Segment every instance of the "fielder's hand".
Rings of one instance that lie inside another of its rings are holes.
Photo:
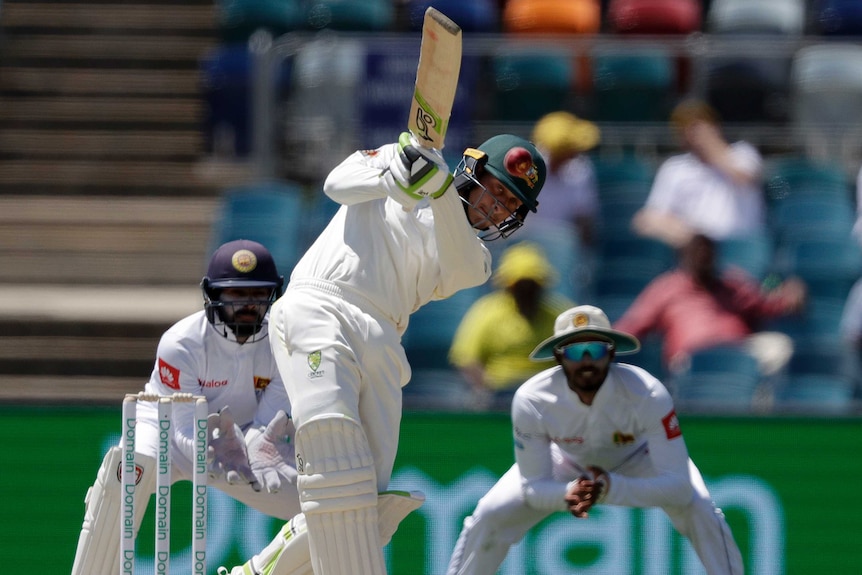
[[[280,410],[265,429],[252,428],[247,435],[248,452],[251,469],[259,483],[263,485],[269,493],[277,493],[281,488],[283,479],[290,483],[295,483],[296,471],[289,463],[295,460],[294,445],[292,438],[295,433],[292,422],[284,411]]]
[[[586,475],[571,483],[564,498],[568,506],[569,511],[577,518],[587,518],[590,510],[594,504],[602,500],[609,487],[609,477],[601,468],[595,467],[590,467],[589,470],[592,476]]]
[[[254,491],[260,491],[261,488],[249,464],[248,454],[244,437],[241,430],[234,420],[228,406],[216,413],[210,414],[208,418],[208,428],[209,440],[208,453],[209,473],[210,477],[215,478],[225,475],[227,483],[231,485],[249,483]]]
[[[422,148],[410,133],[405,132],[400,135],[398,145],[398,155],[390,161],[389,171],[395,183],[408,198],[401,204],[410,209],[415,206],[417,202],[427,197],[438,198],[446,192],[452,182],[453,178],[445,161],[439,151]]]

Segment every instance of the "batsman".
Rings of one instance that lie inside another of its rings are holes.
[[[468,148],[452,177],[438,149],[423,148],[415,136],[404,131],[398,141],[373,150],[355,151],[328,175],[323,191],[342,206],[293,270],[286,292],[272,305],[270,343],[291,402],[296,430],[297,485],[303,514],[288,523],[269,546],[243,565],[230,570],[231,575],[301,575],[386,574],[382,549],[397,527],[398,521],[423,502],[420,494],[386,494],[397,450],[402,406],[402,389],[412,375],[401,341],[411,314],[423,305],[485,282],[491,273],[491,255],[483,241],[508,236],[522,226],[528,213],[535,210],[547,169],[535,146],[522,138],[506,134],[493,137],[476,148]]]

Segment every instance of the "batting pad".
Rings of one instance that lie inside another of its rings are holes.
[[[257,555],[240,567],[235,567],[229,572],[225,569],[218,572],[228,575],[313,575],[305,516],[301,513],[286,523],[271,543]],[[401,521],[410,513],[421,506],[425,500],[424,494],[418,491],[406,492],[401,490],[379,493],[377,506],[379,521],[379,530],[382,546],[388,544]]]
[[[122,490],[119,475],[120,466],[122,461],[122,449],[118,446],[114,446],[106,453],[94,484],[89,490],[85,499],[86,510],[71,575],[86,575],[116,573],[120,573],[120,516],[122,507],[121,494]],[[145,471],[153,470],[155,462],[152,458],[135,453],[136,466],[144,469],[135,488],[135,506],[134,529],[137,534],[148,505],[150,497],[155,490],[155,473]]]
[[[366,575],[386,575],[378,526],[376,479],[373,457],[364,432],[358,422],[341,414],[325,414],[311,419],[298,428],[296,434],[296,453],[299,476],[297,482],[301,506],[306,518],[313,569],[316,575],[340,575],[344,573],[362,573]]]

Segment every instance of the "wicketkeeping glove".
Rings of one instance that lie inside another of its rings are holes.
[[[296,473],[295,468],[289,464],[295,460],[294,443],[292,438],[295,433],[292,421],[281,409],[265,428],[253,428],[248,431],[246,438],[251,469],[257,479],[266,489],[270,493],[276,493],[281,489],[283,480],[290,482],[295,482]]]
[[[208,433],[209,437],[208,456],[208,467],[210,477],[215,478],[225,475],[228,484],[249,483],[254,491],[260,491],[261,487],[250,467],[245,438],[241,430],[234,420],[228,406],[216,413],[210,414],[208,418]]]
[[[420,146],[415,138],[409,132],[403,132],[398,139],[398,155],[391,160],[389,167],[389,172],[398,188],[406,194],[410,200],[401,203],[410,209],[419,201],[426,197],[437,198],[444,194],[452,182],[453,178],[445,161],[439,151],[426,149]]]

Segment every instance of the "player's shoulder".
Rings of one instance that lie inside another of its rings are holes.
[[[201,310],[179,320],[166,330],[161,337],[159,345],[160,354],[164,348],[175,347],[184,349],[197,347],[201,346],[209,324],[204,310]]]
[[[651,398],[668,395],[667,390],[660,380],[646,370],[638,366],[625,363],[615,362],[610,365],[610,375],[615,378],[618,392],[628,396],[633,400]]]
[[[562,367],[557,365],[539,372],[531,377],[518,387],[515,393],[515,397],[519,397],[523,400],[532,403],[553,402],[558,395],[562,385],[566,386],[565,376],[562,371]]]

